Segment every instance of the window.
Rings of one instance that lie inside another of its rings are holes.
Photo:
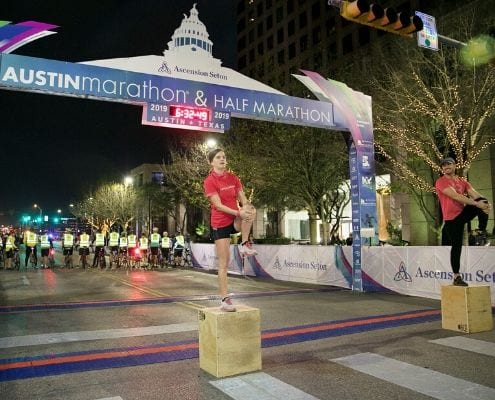
[[[319,27],[315,28],[314,28],[312,32],[312,41],[313,45],[316,45],[320,43],[321,41],[321,32],[319,28]]]
[[[293,59],[295,57],[296,53],[296,47],[295,43],[291,43],[289,46],[289,55],[288,53],[289,60]]]
[[[249,39],[249,43],[252,43],[254,40],[254,30],[252,30],[254,29],[250,30],[248,35]]]
[[[274,45],[274,42],[273,37],[271,34],[268,38],[267,36],[267,49],[269,50],[273,49]]]
[[[263,4],[261,1],[257,6],[257,16],[260,17],[263,15]]]
[[[263,22],[260,22],[257,26],[257,35],[258,37],[262,37],[263,35]]]
[[[313,20],[315,20],[319,18],[320,16],[320,2],[317,2],[312,5],[311,15]]]
[[[249,61],[250,63],[254,62],[255,58],[255,56],[254,49],[250,49],[249,54]]]
[[[237,48],[238,52],[243,51],[246,46],[246,38],[247,37],[243,36],[238,40]]]
[[[300,39],[300,50],[301,52],[305,51],[308,47],[308,36],[306,35],[302,35]]]
[[[299,28],[301,29],[306,27],[307,25],[307,16],[306,12],[302,12],[299,16]]]
[[[294,35],[295,33],[296,28],[295,27],[295,20],[293,19],[289,21],[288,26],[288,36],[290,37]]]
[[[283,43],[284,39],[284,30],[285,29],[281,28],[279,30],[278,28],[277,35],[277,42],[278,44]]]
[[[287,0],[286,5],[287,3],[287,13],[288,15],[294,12],[294,0]]]
[[[271,29],[273,26],[273,15],[271,14],[266,17],[266,27],[267,31]]]
[[[244,55],[240,57],[238,61],[238,68],[241,70],[245,68],[247,64],[246,61],[246,56]]]
[[[286,51],[282,50],[277,53],[277,55],[278,63],[280,64],[284,64],[285,62],[285,52]]]
[[[278,7],[276,11],[276,22],[279,23],[283,21],[284,15],[283,11],[283,7]]]
[[[158,184],[162,184],[163,182],[164,175],[163,172],[152,172],[151,175],[151,182],[154,183]]]
[[[262,41],[261,43],[259,43],[257,47],[258,53],[259,55],[263,55],[264,51],[264,45]]]
[[[322,53],[320,52],[318,52],[313,55],[313,67],[316,69],[318,69],[322,67]]]

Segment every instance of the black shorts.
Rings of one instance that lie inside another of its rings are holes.
[[[9,258],[13,258],[14,254],[14,250],[12,249],[8,250],[6,250],[5,255],[6,253],[6,258],[11,259]]]
[[[63,254],[64,256],[69,255],[73,255],[73,248],[71,247],[69,248],[63,248]]]
[[[159,247],[151,247],[150,250],[151,250],[151,254],[154,255],[158,255]]]
[[[49,254],[50,249],[48,248],[42,248],[41,251],[41,255],[42,257],[46,257],[50,255]]]
[[[161,248],[161,252],[163,257],[165,258],[169,258],[168,257],[170,253],[170,248]]]
[[[79,250],[79,255],[89,255],[89,248],[85,247],[80,247]]]
[[[127,247],[119,247],[119,252],[122,254],[126,254],[127,252]]]
[[[112,253],[117,253],[119,249],[119,247],[117,246],[114,246],[110,247],[111,254]]]
[[[221,239],[231,238],[230,237],[230,235],[237,233],[238,233],[234,227],[234,223],[225,227],[217,228],[212,228],[212,234],[214,241]]]

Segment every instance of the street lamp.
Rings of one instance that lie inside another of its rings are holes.
[[[126,187],[132,185],[133,183],[133,178],[130,176],[126,176],[124,179],[124,184]]]
[[[39,209],[39,223],[41,227],[41,225],[43,221],[43,215],[42,217],[43,212],[41,207],[37,204],[35,203],[33,207]]]
[[[40,218],[42,217],[42,209],[39,205],[35,203],[33,207],[36,208],[40,209],[39,210]]]
[[[208,138],[206,142],[206,147],[207,145],[208,149],[213,149],[217,146],[217,142],[215,139],[211,138]]]

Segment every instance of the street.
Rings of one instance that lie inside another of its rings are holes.
[[[173,269],[131,272],[56,268],[52,270],[0,271],[1,298],[0,305],[0,398],[5,399],[256,399],[354,399],[358,398],[399,399],[495,399],[493,376],[495,340],[494,331],[468,334],[441,329],[439,301],[391,294],[357,293],[337,288],[231,276],[229,281],[235,303],[261,309],[262,353],[262,371],[229,378],[218,379],[201,370],[198,361],[198,310],[218,306],[216,275],[192,269]]]

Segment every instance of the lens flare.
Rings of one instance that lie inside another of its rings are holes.
[[[482,35],[472,39],[468,42],[466,46],[461,49],[461,58],[464,64],[468,66],[477,66],[486,64],[495,59],[495,38],[487,35]]]

